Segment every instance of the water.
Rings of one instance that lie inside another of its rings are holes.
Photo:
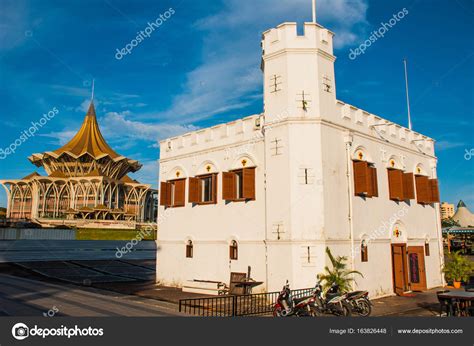
[[[49,229],[27,228],[0,228],[0,240],[76,240],[76,230],[72,229]]]

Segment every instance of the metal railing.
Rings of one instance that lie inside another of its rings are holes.
[[[197,316],[220,317],[263,315],[272,313],[275,304],[280,292],[271,292],[269,293],[262,293],[243,295],[230,295],[211,297],[184,299],[179,300],[179,312]],[[314,288],[291,290],[292,298],[299,298],[311,295]]]

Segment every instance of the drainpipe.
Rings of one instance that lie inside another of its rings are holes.
[[[444,277],[441,270],[444,266],[444,251],[442,237],[442,230],[440,226],[441,222],[440,210],[439,203],[435,206],[434,210],[436,221],[436,227],[438,242],[438,246],[440,265],[440,270],[441,282],[444,287],[446,284]],[[432,176],[437,179],[436,168],[436,163],[434,160],[431,165],[432,171]],[[449,232],[448,234],[448,247],[449,245]]]
[[[264,204],[265,202],[264,211],[265,237],[264,241],[265,253],[265,280],[266,292],[270,291],[269,290],[269,284],[268,257],[268,246],[267,242],[268,236],[268,226],[267,207],[268,209],[267,202],[267,173],[266,164],[267,166],[266,152],[267,148],[266,148],[265,125],[265,114],[261,118],[261,122],[263,138],[264,152],[263,172],[264,176]]]
[[[350,260],[351,266],[351,270],[355,270],[354,255],[355,251],[354,246],[354,240],[353,217],[353,207],[352,198],[353,194],[351,180],[351,168],[350,170],[351,162],[351,154],[350,154],[352,146],[353,136],[351,132],[347,132],[344,137],[344,140],[346,148],[346,174],[347,182],[348,190],[347,188],[348,194],[348,218],[350,234],[351,249]],[[351,285],[354,290],[354,281],[352,281]]]

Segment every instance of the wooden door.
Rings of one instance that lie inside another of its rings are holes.
[[[426,282],[426,276],[424,256],[424,246],[409,246],[408,249],[408,264],[410,284],[411,290],[416,291],[422,291],[427,289]]]
[[[393,276],[393,280],[394,290],[396,294],[400,295],[407,290],[407,281],[406,258],[405,254],[406,252],[406,245],[402,244],[392,244],[392,260]]]

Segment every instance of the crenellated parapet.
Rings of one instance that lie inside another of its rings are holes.
[[[338,100],[336,103],[336,114],[333,120],[347,128],[362,132],[368,135],[412,149],[416,149],[430,155],[434,155],[434,140],[426,136],[395,123],[363,110],[351,105]]]
[[[228,146],[237,143],[249,141],[256,141],[263,138],[262,132],[263,120],[262,115],[253,115],[230,122],[203,129],[198,130],[164,140],[160,141],[160,154],[161,160],[179,155],[183,155],[221,146]]]

